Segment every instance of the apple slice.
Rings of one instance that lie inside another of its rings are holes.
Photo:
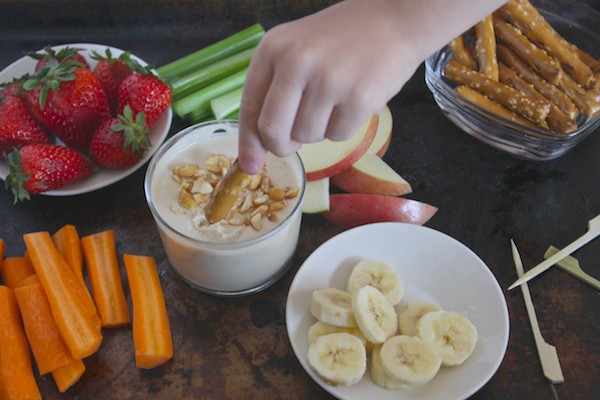
[[[356,193],[373,194],[393,196],[400,196],[412,192],[412,188],[410,184],[383,160],[374,153],[368,152],[349,168],[331,177],[331,183],[343,190],[350,193]]]
[[[379,122],[376,134],[374,139],[368,151],[374,153],[379,157],[383,157],[389,147],[391,140],[392,135],[393,119],[391,111],[389,107],[386,104],[378,114],[379,118]]]
[[[303,213],[310,214],[314,214],[322,212],[329,211],[330,207],[330,178],[323,178],[323,179],[312,181],[306,183],[305,192],[301,207]]]
[[[405,198],[399,197],[365,194],[332,194],[330,197],[330,211],[324,212],[323,215],[328,221],[341,228],[346,229],[370,223],[381,222],[401,222],[421,225],[426,222],[437,212],[438,208],[429,204]]]
[[[379,115],[374,115],[369,121],[365,122],[353,137],[344,141],[332,141],[328,139],[318,142],[303,145],[298,151],[304,165],[308,182],[330,177],[349,167],[363,156],[369,148],[375,136],[379,119]]]

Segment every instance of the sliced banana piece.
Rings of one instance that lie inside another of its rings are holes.
[[[398,328],[397,314],[395,309],[389,302],[382,292],[371,286],[363,286],[355,291],[352,295],[352,308],[357,324],[367,340],[375,344],[382,343],[396,333]]]
[[[398,335],[389,339],[382,345],[380,353],[381,359],[381,364],[385,372],[395,381],[407,385],[420,385],[429,381],[436,375],[440,368],[441,364],[441,358],[430,344],[415,336]]]
[[[476,328],[472,322],[466,317],[458,312],[446,311],[441,310],[428,313],[422,316],[418,321],[415,328],[416,336],[433,345],[434,349],[441,356],[443,366],[452,366],[462,364],[472,353],[476,345],[478,338],[478,333]]]
[[[359,382],[362,378],[366,370],[367,359],[365,347],[357,337],[351,334],[342,332],[328,334],[318,337],[314,343],[309,346],[308,355],[308,361],[312,368],[328,383],[337,386],[348,386]]]
[[[335,288],[321,288],[313,291],[311,300],[310,309],[311,314],[318,320],[331,325],[343,327],[356,327],[357,323],[355,317],[352,307],[352,297],[348,292]]]
[[[384,262],[372,260],[360,260],[354,267],[347,281],[346,290],[351,293],[364,286],[373,286],[383,293],[392,305],[398,304],[404,294],[404,285],[398,274]]]
[[[309,345],[315,342],[317,338],[326,334],[334,333],[339,332],[344,332],[349,333],[358,337],[365,346],[367,345],[367,340],[362,333],[358,327],[341,327],[332,325],[319,321],[318,321],[309,328],[308,335]]]
[[[375,384],[383,388],[390,390],[399,390],[407,387],[408,386],[404,383],[395,379],[389,375],[387,373],[383,367],[381,360],[381,344],[374,346],[371,350],[368,361],[368,369],[370,377]]]
[[[441,310],[439,305],[423,301],[413,301],[415,302],[408,303],[398,315],[398,321],[399,333],[403,335],[414,336],[416,324],[420,317],[429,312]]]

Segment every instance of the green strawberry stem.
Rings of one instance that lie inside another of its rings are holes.
[[[240,70],[249,66],[251,59],[256,47],[252,47],[232,55],[208,65],[171,82],[173,100],[176,101],[197,91],[230,75]]]
[[[245,81],[249,68],[245,68],[226,77],[192,94],[172,103],[173,111],[180,117],[194,122],[199,122],[211,115],[211,100],[234,90],[242,87]]]
[[[264,28],[259,24],[255,24],[247,28],[215,43],[158,68],[157,71],[161,78],[170,82],[182,77],[189,73],[221,60],[229,56],[251,47],[255,47],[259,42],[265,33]]]
[[[243,87],[240,87],[224,94],[211,100],[210,104],[212,113],[217,120],[223,119],[227,119],[228,116],[239,111],[240,107],[243,90]]]
[[[20,163],[20,154],[19,150],[15,148],[10,154],[4,154],[9,166],[9,174],[5,180],[5,188],[12,191],[14,198],[13,204],[15,204],[19,201],[30,199],[30,195],[24,186],[24,182],[30,178],[29,174],[23,172]]]

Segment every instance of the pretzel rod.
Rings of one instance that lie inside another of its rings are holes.
[[[542,77],[524,61],[511,49],[505,45],[499,44],[497,47],[497,53],[499,60],[517,73],[523,79],[533,85],[536,90],[540,93],[550,102],[556,106],[571,119],[575,120],[579,112],[572,100],[565,93],[555,86],[551,84]]]
[[[577,82],[585,87],[589,86],[593,79],[593,74],[591,69],[582,61],[578,57],[572,50],[569,44],[544,18],[528,0],[510,0],[497,11],[502,15],[510,20],[513,25],[520,29],[523,34],[540,47],[547,51],[549,55],[554,57],[559,61],[566,73],[573,77]]]
[[[491,14],[486,17],[475,25],[475,46],[476,54],[479,66],[479,71],[494,80],[498,80],[498,69],[496,55],[496,39]]]
[[[533,122],[543,126],[550,109],[548,105],[533,99],[506,85],[489,78],[483,74],[465,67],[453,60],[450,60],[445,67],[444,73],[447,78],[461,85],[465,85],[474,89]]]
[[[477,69],[477,63],[474,58],[472,53],[465,43],[463,35],[457,37],[449,42],[448,46],[453,56],[458,62],[467,67],[473,69]]]
[[[483,109],[500,117],[522,125],[537,129],[539,126],[518,114],[508,109],[497,102],[487,97],[473,89],[467,86],[461,86],[456,87],[455,91],[469,101]]]
[[[577,54],[578,58],[591,68],[595,75],[596,83],[598,79],[597,75],[600,71],[600,61],[595,58],[588,53],[582,50],[575,45],[571,43],[571,48]]]
[[[546,119],[547,126],[551,130],[560,133],[567,133],[575,131],[577,128],[577,124],[575,120],[570,118],[551,103],[528,82],[523,79],[515,72],[502,63],[499,63],[499,81],[513,88],[522,92],[531,97],[543,102],[547,102],[550,106],[550,111]]]
[[[227,172],[216,188],[205,206],[204,210],[208,221],[212,224],[226,218],[231,208],[240,197],[244,188],[248,186],[250,181],[250,176],[242,170],[236,161]]]
[[[499,38],[515,51],[521,58],[529,64],[551,83],[556,84],[560,81],[563,72],[559,63],[545,52],[534,44],[514,26],[495,16],[493,20],[494,29]]]
[[[589,118],[594,116],[600,112],[600,102],[596,101],[593,97],[589,96],[587,92],[580,86],[569,76],[565,74],[557,86],[573,101],[573,102],[582,113],[585,116]]]

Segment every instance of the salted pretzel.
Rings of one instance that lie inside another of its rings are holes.
[[[490,14],[475,25],[475,49],[479,67],[479,71],[494,80],[498,80],[498,68],[496,56],[496,38],[491,16]]]
[[[544,126],[546,118],[550,110],[549,104],[538,101],[529,97],[522,93],[506,85],[494,80],[479,72],[467,68],[453,60],[449,60],[444,70],[445,76],[449,79],[460,85],[466,85],[535,123]]]
[[[204,211],[207,219],[211,224],[216,223],[226,218],[229,212],[235,203],[240,197],[243,191],[250,183],[251,176],[243,171],[236,160],[228,170],[226,174],[217,186],[205,206]]]
[[[507,120],[526,126],[533,128],[539,128],[539,126],[518,114],[508,109],[497,102],[489,98],[469,87],[461,85],[456,87],[455,91],[470,102],[487,111]]]
[[[547,126],[552,131],[560,133],[567,133],[575,131],[577,128],[577,124],[575,120],[569,117],[546,99],[542,94],[537,91],[533,85],[523,79],[514,71],[501,62],[499,64],[499,81],[539,101],[546,102],[550,105],[550,111],[546,119]]]
[[[501,40],[509,46],[525,61],[529,64],[551,83],[556,85],[562,77],[563,72],[560,65],[557,60],[551,57],[543,50],[538,47],[534,44],[514,26],[506,22],[497,16],[493,16],[493,25],[496,33]]]
[[[503,63],[517,73],[523,79],[533,85],[535,89],[549,101],[555,105],[571,119],[575,120],[579,112],[572,100],[565,93],[555,86],[551,84],[542,77],[513,51],[505,45],[499,44],[497,47],[497,53],[499,61]]]
[[[527,0],[510,0],[496,11],[507,19],[520,30],[527,37],[534,43],[545,50],[551,56],[558,60],[566,73],[570,75],[579,84],[587,88],[594,81],[594,76],[590,67],[580,60],[567,41],[551,26],[531,3]]]
[[[587,91],[577,84],[574,79],[567,75],[564,75],[558,85],[558,86],[573,102],[582,113],[585,116],[589,118],[594,116],[600,112],[600,102],[596,101],[593,97],[589,95]]]
[[[470,49],[465,43],[463,34],[448,42],[448,46],[452,54],[453,58],[462,64],[469,68],[473,69],[477,69],[477,63]]]

